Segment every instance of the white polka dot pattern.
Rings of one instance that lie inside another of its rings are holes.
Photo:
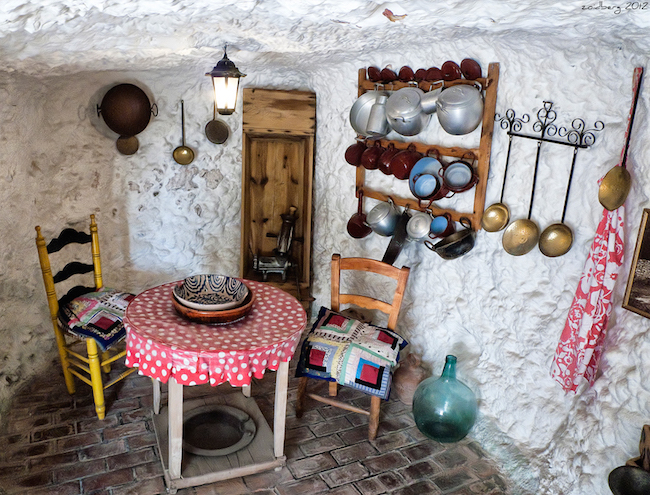
[[[139,373],[159,380],[165,384],[172,375],[179,384],[190,385],[209,383],[214,386],[227,382],[234,386],[250,385],[251,377],[261,378],[266,369],[277,370],[281,362],[288,362],[292,357],[307,322],[307,315],[298,300],[284,291],[264,283],[245,280],[249,288],[254,291],[256,298],[251,312],[242,320],[226,325],[213,325],[191,322],[178,315],[173,308],[171,290],[181,282],[173,282],[149,289],[136,296],[128,306],[124,320],[124,325],[127,331],[126,346],[126,366],[139,367]]]

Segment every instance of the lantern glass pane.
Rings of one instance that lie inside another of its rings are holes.
[[[228,115],[233,113],[235,109],[238,89],[239,78],[231,77],[213,77],[213,81],[215,94],[215,99],[217,110],[220,114]]]

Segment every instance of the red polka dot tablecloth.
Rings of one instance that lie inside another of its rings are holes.
[[[227,382],[234,386],[250,385],[251,377],[262,378],[266,369],[277,370],[281,362],[288,362],[292,357],[307,322],[307,315],[298,300],[286,292],[265,283],[245,280],[249,288],[254,291],[256,298],[250,313],[240,321],[225,325],[215,325],[196,323],[186,319],[177,314],[172,305],[172,289],[181,282],[169,283],[149,289],[136,296],[128,306],[124,320],[124,324],[127,331],[126,346],[126,366],[139,368],[139,373],[166,383],[171,375],[181,385],[194,385],[209,383],[214,386]]]

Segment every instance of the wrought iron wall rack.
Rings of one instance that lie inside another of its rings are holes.
[[[516,137],[535,140],[538,144],[537,152],[528,217],[531,216],[537,177],[537,170],[542,142],[554,144],[570,146],[574,148],[573,159],[571,164],[562,216],[563,223],[567,208],[569,191],[571,186],[578,150],[588,148],[596,142],[596,133],[604,129],[604,123],[599,120],[595,122],[593,128],[587,128],[584,120],[580,118],[573,119],[570,128],[564,126],[558,127],[555,123],[558,114],[553,109],[553,103],[549,101],[543,101],[543,106],[537,111],[537,120],[533,123],[532,128],[538,135],[521,134],[522,126],[530,122],[530,116],[526,114],[519,118],[512,109],[508,109],[503,116],[495,113],[495,121],[499,122],[499,126],[508,132],[509,140],[504,177],[507,173],[507,165],[509,161],[512,138]],[[552,138],[558,136],[563,139]],[[503,202],[503,191],[501,200]]]
[[[584,120],[579,118],[573,119],[570,128],[562,126],[558,128],[554,122],[558,116],[553,108],[553,102],[544,101],[543,106],[537,113],[537,119],[531,127],[540,135],[521,134],[522,125],[530,122],[529,114],[525,114],[519,119],[513,109],[508,109],[503,116],[495,113],[495,119],[503,130],[507,129],[509,136],[529,139],[548,143],[571,146],[575,148],[588,148],[595,143],[596,137],[595,133],[604,129],[604,123],[600,120],[595,122],[593,128],[587,128]],[[552,139],[556,135],[564,139]]]

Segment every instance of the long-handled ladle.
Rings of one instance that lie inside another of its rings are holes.
[[[629,172],[626,168],[628,151],[632,128],[635,114],[640,92],[640,87],[644,69],[641,66],[634,69],[633,78],[633,100],[632,105],[628,119],[628,124],[625,139],[625,144],[620,164],[610,169],[601,182],[599,186],[598,197],[599,201],[607,210],[612,211],[624,204],[631,187],[631,177]]]
[[[509,139],[506,158],[502,188],[501,192],[500,201],[489,206],[484,212],[481,221],[482,228],[488,232],[496,232],[504,229],[508,224],[510,217],[510,212],[508,207],[503,201],[509,161],[513,135],[509,133]]]
[[[569,195],[578,150],[578,146],[575,146],[573,156],[568,182],[561,221],[558,223],[554,223],[545,228],[541,234],[539,240],[539,249],[546,257],[555,257],[565,255],[570,249],[573,242],[573,231],[564,222],[566,213]]]
[[[173,157],[176,162],[181,165],[187,165],[191,163],[194,159],[194,151],[189,147],[185,145],[185,129],[184,106],[184,102],[185,101],[181,100],[181,106],[182,138],[182,145],[177,147],[173,151]]]
[[[539,140],[537,146],[538,146],[536,155],[534,175],[528,217],[525,219],[519,219],[510,224],[504,232],[502,239],[502,244],[506,252],[514,256],[518,256],[526,254],[532,250],[538,242],[540,231],[538,226],[531,218],[537,175],[542,140]]]

